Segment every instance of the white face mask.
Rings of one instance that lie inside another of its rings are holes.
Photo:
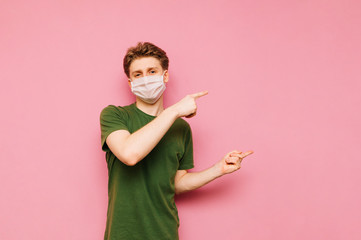
[[[145,102],[151,104],[155,103],[161,96],[164,91],[166,87],[163,80],[165,71],[164,71],[162,76],[158,75],[146,76],[141,78],[137,78],[132,81],[131,82],[131,91]]]

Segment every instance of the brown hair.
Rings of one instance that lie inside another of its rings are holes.
[[[129,68],[132,62],[136,59],[143,57],[154,57],[158,59],[163,69],[164,70],[168,70],[169,60],[167,56],[165,51],[160,48],[149,42],[138,42],[138,44],[134,47],[132,47],[128,48],[127,52],[123,60],[123,65],[124,71],[128,78],[130,77]]]

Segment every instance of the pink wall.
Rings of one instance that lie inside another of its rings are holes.
[[[209,89],[209,94],[198,101],[199,110],[196,117],[188,120],[192,127],[195,145],[195,170],[201,170],[212,165],[232,149],[255,150],[254,154],[245,159],[241,170],[217,180],[202,188],[178,197],[177,202],[181,221],[180,234],[182,240],[216,239],[247,240],[361,239],[360,147],[361,143],[360,115],[361,93],[361,1],[251,1],[177,1],[173,0],[111,1],[39,1],[2,0],[0,4],[0,76],[1,82],[0,203],[0,239],[9,240],[35,239],[70,240],[91,240],[102,239],[105,227],[107,200],[107,171],[104,153],[100,149],[99,113],[107,104],[124,105],[131,103],[134,99],[129,90],[122,68],[122,59],[127,48],[139,41],[151,41],[166,50],[170,59],[170,79],[165,98],[168,107],[186,94]]]

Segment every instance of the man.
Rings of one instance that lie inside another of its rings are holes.
[[[198,188],[221,176],[239,170],[242,159],[253,152],[232,151],[211,167],[203,171],[190,173],[186,170],[193,168],[193,146],[191,129],[189,125],[182,117],[193,117],[197,111],[196,100],[209,92],[205,91],[188,95],[175,104],[165,109],[163,107],[163,94],[165,86],[169,79],[168,67],[169,61],[165,52],[158,47],[148,42],[140,43],[136,46],[129,49],[123,61],[124,70],[129,80],[129,85],[136,98],[134,103],[123,107],[111,105],[104,108],[100,115],[102,148],[105,152],[109,175],[108,192],[109,197],[106,228],[104,239],[147,240],[177,240],[179,223],[178,212],[174,200],[174,195]]]

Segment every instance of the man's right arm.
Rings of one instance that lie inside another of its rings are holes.
[[[207,94],[207,91],[203,91],[195,94],[188,95],[180,101],[164,110],[153,120],[135,132],[131,134],[126,130],[118,130],[113,132],[107,137],[106,142],[109,148],[118,159],[128,166],[133,166],[144,158],[159,142],[178,117],[191,116],[195,115],[197,107],[195,101],[198,98]]]
[[[159,115],[153,120],[135,132],[131,134],[126,130],[118,130],[113,132],[107,137],[106,142],[109,148],[118,159],[127,165],[132,166],[141,160],[154,148],[170,127],[177,118],[178,116],[176,112],[171,109],[167,108]]]

